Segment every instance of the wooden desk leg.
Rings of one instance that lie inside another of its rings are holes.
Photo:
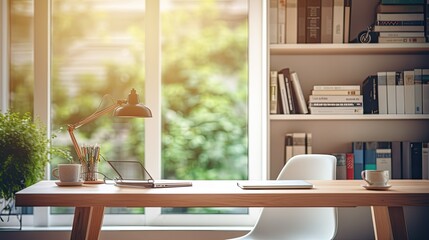
[[[375,239],[378,240],[389,240],[393,239],[390,221],[388,207],[384,206],[372,206],[371,209],[374,228]]]
[[[71,236],[71,240],[97,240],[99,236],[101,229],[103,219],[104,211],[104,207],[76,207],[75,209],[73,225]]]
[[[394,239],[408,239],[408,235],[404,214],[403,207],[388,207],[389,211],[391,226]]]

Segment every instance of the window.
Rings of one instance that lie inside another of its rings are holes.
[[[144,120],[140,119],[123,122],[108,116],[104,116],[76,130],[75,134],[80,144],[91,144],[100,143],[102,156],[108,160],[135,160],[142,161],[153,177],[177,179],[241,179],[265,177],[265,132],[266,120],[263,113],[266,109],[264,60],[263,11],[262,1],[234,0],[201,1],[193,0],[169,0],[151,1],[123,0],[111,1],[41,0],[35,5],[34,41],[46,47],[45,53],[35,50],[35,69],[42,72],[35,73],[35,86],[45,86],[34,89],[34,93],[48,96],[48,104],[35,103],[34,112],[48,115],[47,123],[56,137],[53,144],[67,146],[74,152],[66,127],[88,116],[97,109],[106,107],[114,100],[124,98],[132,88],[136,88],[141,100],[153,111],[153,118]],[[158,208],[107,208],[104,224],[129,224],[204,225],[253,224],[255,210],[227,208],[184,209]],[[71,208],[52,208],[49,212],[42,210],[34,214],[48,214],[49,224],[71,224]],[[99,170],[109,177],[115,177],[108,164],[101,162]],[[63,159],[52,159],[52,168]]]

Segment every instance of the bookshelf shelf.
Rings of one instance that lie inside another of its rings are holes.
[[[293,120],[305,120],[303,121],[325,120],[329,121],[334,120],[358,120],[356,121],[363,120],[429,120],[429,114],[409,115],[382,114],[380,115],[375,114],[353,115],[320,115],[302,114],[298,114],[284,115],[278,114],[280,115],[270,115],[270,120],[276,121]]]
[[[333,54],[354,54],[352,55],[361,54],[363,55],[368,54],[425,54],[429,53],[429,43],[423,43],[419,44],[414,44],[270,44],[270,53],[273,55],[315,55],[322,54],[320,55]]]

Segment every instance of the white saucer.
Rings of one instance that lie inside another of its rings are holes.
[[[83,181],[77,182],[66,182],[56,181],[55,184],[59,186],[81,186],[83,183]]]
[[[379,186],[363,185],[361,186],[365,188],[368,190],[386,190],[390,188],[391,186],[392,185]]]

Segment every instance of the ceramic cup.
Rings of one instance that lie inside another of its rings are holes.
[[[366,181],[367,182],[369,186],[381,186],[379,187],[387,186],[389,179],[389,171],[385,170],[365,170],[361,172],[362,179]]]
[[[52,175],[58,179],[62,182],[80,182],[81,180],[81,164],[58,164],[58,167],[52,170]]]

